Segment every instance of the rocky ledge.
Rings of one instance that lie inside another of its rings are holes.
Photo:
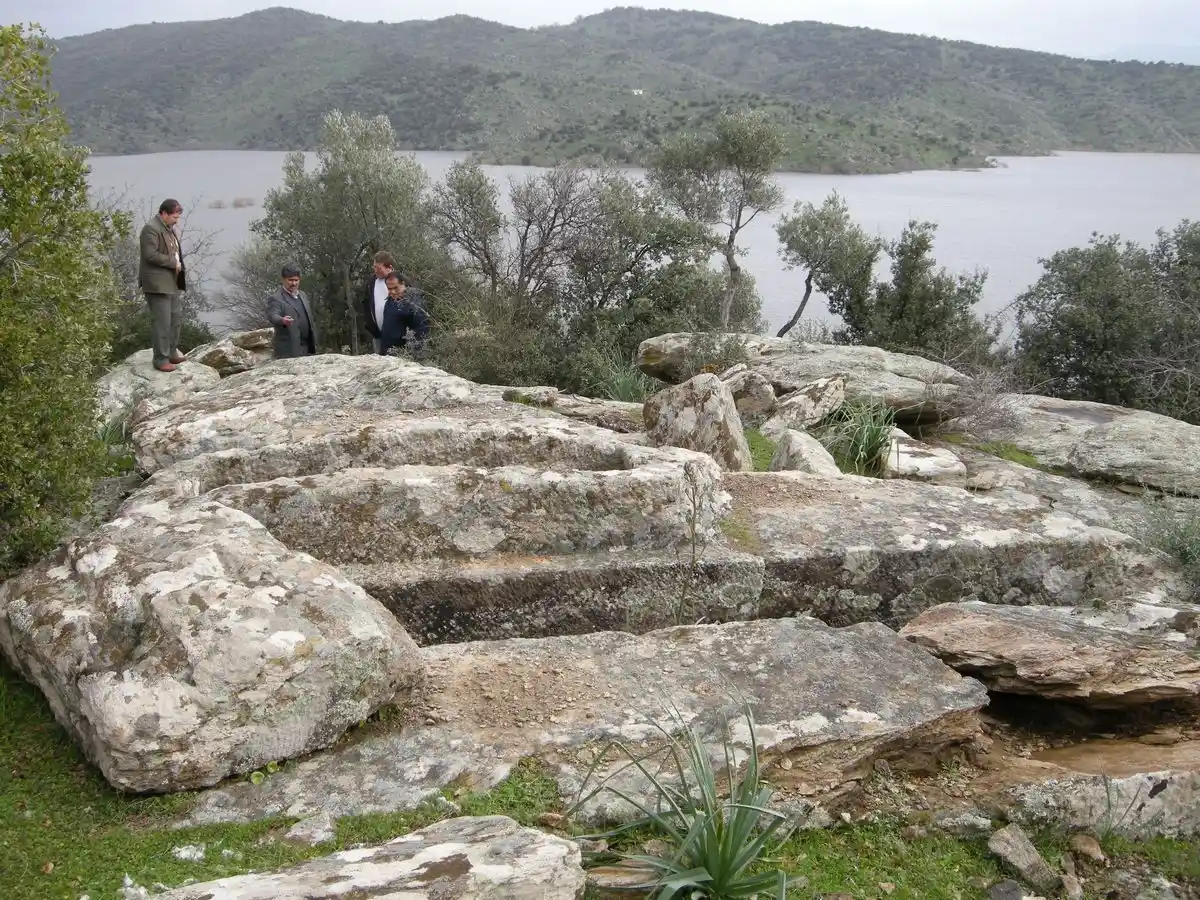
[[[252,335],[195,353],[189,387],[152,380],[122,396],[143,481],[108,520],[0,587],[0,651],[48,696],[55,714],[111,783],[128,791],[203,789],[188,822],[410,809],[454,783],[484,788],[500,781],[522,757],[538,757],[586,819],[617,819],[629,813],[608,794],[587,794],[587,775],[613,776],[626,792],[647,787],[600,753],[617,745],[650,752],[672,727],[695,726],[715,756],[749,750],[744,708],[754,713],[760,750],[786,810],[811,825],[870,801],[881,773],[934,782],[947,758],[977,773],[972,791],[1010,816],[1082,821],[1099,809],[1097,779],[1123,779],[1121,791],[1165,783],[1122,827],[1184,833],[1200,824],[1185,813],[1198,768],[1187,748],[1200,734],[1196,713],[1183,711],[1174,744],[1142,744],[1132,769],[1070,754],[1080,739],[1066,739],[1061,759],[1032,761],[988,723],[1016,696],[1141,720],[1197,696],[1194,589],[1167,557],[1125,532],[1122,515],[1157,504],[1187,514],[1196,456],[1185,452],[1192,426],[1155,424],[1169,440],[1120,443],[1137,417],[1122,412],[1070,434],[1035,417],[1007,441],[1044,463],[1027,468],[989,456],[977,434],[940,446],[895,431],[884,479],[843,475],[809,429],[854,397],[890,404],[904,427],[946,415],[945,398],[972,387],[960,372],[873,349],[808,346],[754,337],[748,363],[671,389],[639,411],[541,389],[488,388],[398,358],[329,356],[265,363]],[[644,344],[642,367],[666,378],[682,377],[688,335]],[[749,471],[743,416],[781,440],[769,473]],[[260,785],[224,780],[285,759],[298,760]],[[347,730],[386,706],[400,713],[363,729]],[[257,897],[253,882],[238,882],[227,897]]]

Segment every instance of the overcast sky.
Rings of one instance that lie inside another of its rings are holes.
[[[627,5],[698,9],[770,23],[809,19],[1080,55],[1144,55],[1149,49],[1177,56],[1200,47],[1200,0],[692,0],[682,3],[660,2]],[[560,23],[619,4],[608,0],[406,0],[397,3],[374,0],[295,0],[279,3],[251,0],[91,0],[0,0],[0,23],[38,21],[54,36],[66,36],[137,23],[223,18],[270,6],[291,6],[345,19],[400,21],[465,13],[518,26]]]

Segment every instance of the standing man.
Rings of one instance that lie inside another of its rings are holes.
[[[174,229],[182,213],[182,205],[174,199],[166,199],[160,205],[158,213],[142,229],[140,239],[139,285],[145,295],[150,310],[153,360],[154,367],[160,371],[171,372],[185,360],[178,346],[182,325],[183,313],[181,292],[186,289],[185,267],[179,238]]]
[[[394,260],[391,254],[385,251],[380,251],[373,256],[373,277],[368,279],[363,299],[364,322],[373,339],[374,353],[381,354],[385,310],[388,294],[386,279],[394,270]]]
[[[281,289],[266,300],[267,317],[274,327],[273,356],[277,359],[314,355],[316,351],[317,335],[307,298],[299,288],[301,273],[299,267],[288,264],[281,269]]]
[[[405,349],[408,345],[407,333],[411,330],[413,334],[413,350],[416,355],[422,350],[429,333],[428,315],[415,292],[409,292],[409,279],[397,272],[391,272],[384,279],[388,290],[383,317],[383,326],[377,348],[380,355],[388,355],[393,348]]]

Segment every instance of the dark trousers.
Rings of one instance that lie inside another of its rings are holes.
[[[157,367],[169,361],[170,357],[177,354],[182,325],[183,313],[182,297],[180,291],[169,294],[161,294],[149,293],[145,295],[151,318],[151,333],[153,357],[153,364]]]

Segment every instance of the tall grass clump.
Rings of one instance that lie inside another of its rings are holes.
[[[621,743],[612,745],[628,762],[577,803],[575,808],[601,791],[607,791],[639,810],[642,817],[595,838],[618,842],[624,835],[653,833],[665,848],[661,853],[622,854],[621,858],[632,867],[648,872],[647,882],[636,889],[658,900],[730,900],[765,897],[785,899],[787,891],[787,875],[779,870],[761,871],[765,855],[787,836],[779,833],[789,824],[785,816],[768,808],[774,791],[763,779],[758,760],[759,751],[752,712],[746,707],[744,713],[749,735],[749,747],[736,750],[727,739],[723,744],[723,764],[718,772],[713,766],[708,747],[694,726],[684,724],[677,714],[673,733],[657,725],[666,743],[665,752],[642,754]],[[612,785],[612,779],[634,767],[647,783],[651,799],[646,802]],[[735,761],[745,752],[744,768]]]
[[[1191,584],[1194,598],[1200,598],[1200,512],[1166,508],[1160,504],[1149,510],[1130,530],[1143,543],[1165,553],[1174,559]]]
[[[894,411],[885,405],[871,400],[857,398],[848,401],[824,420],[813,432],[834,458],[842,471],[859,475],[876,477],[881,474],[891,445],[891,436],[894,425]]]
[[[614,353],[608,353],[598,363],[598,367],[591,384],[592,391],[595,396],[610,400],[637,403],[644,402],[661,388],[661,382],[645,374],[633,362]]]

